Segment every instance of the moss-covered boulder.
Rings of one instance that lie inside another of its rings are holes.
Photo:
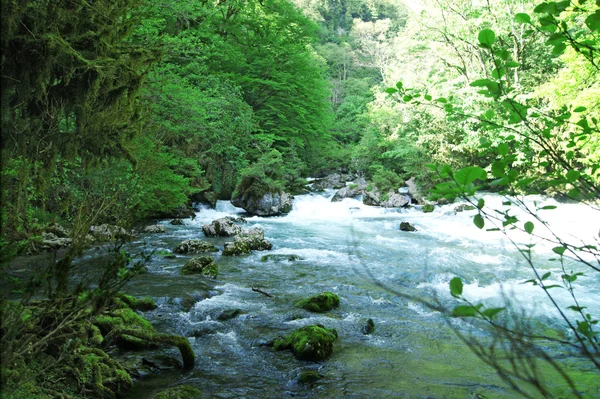
[[[192,386],[188,385],[181,385],[175,387],[169,388],[158,393],[154,395],[153,399],[196,399],[201,398],[202,392],[198,389]]]
[[[235,256],[251,254],[252,250],[247,242],[239,241],[235,241],[233,242],[225,244],[222,254],[225,256]]]
[[[423,213],[430,213],[434,211],[435,207],[433,204],[424,204],[421,209]]]
[[[154,234],[162,233],[166,233],[167,232],[167,228],[165,226],[161,225],[148,225],[150,226],[146,226],[143,230],[143,233]]]
[[[223,256],[233,256],[250,254],[254,250],[268,250],[272,249],[272,244],[264,238],[264,231],[260,228],[255,228],[243,231],[234,237],[234,242],[224,244]]]
[[[336,329],[329,329],[320,324],[306,326],[296,330],[287,336],[276,339],[273,344],[273,348],[277,351],[284,350],[291,350],[295,357],[300,360],[315,361],[320,361],[329,358],[333,352],[333,344],[338,336]]]
[[[171,226],[172,225],[184,225],[184,224],[183,220],[179,218],[176,218],[170,221]]]
[[[192,239],[190,240],[186,240],[179,244],[172,252],[183,254],[204,253],[213,252],[217,252],[218,248],[211,244],[205,241],[196,239]]]
[[[317,371],[315,370],[302,370],[298,377],[298,383],[301,384],[312,384],[324,377]]]
[[[338,307],[340,303],[340,299],[338,295],[330,292],[324,292],[306,299],[302,300],[297,303],[298,306],[312,312],[322,313],[333,309],[334,308]]]
[[[213,259],[207,256],[200,257],[195,257],[186,262],[182,269],[181,268],[181,273],[186,275],[197,274],[201,274],[209,277],[216,278],[219,272],[217,264],[215,263]]]
[[[268,182],[264,177],[254,176],[245,176],[238,185],[235,190],[232,197],[231,202],[234,206],[242,208],[249,213],[261,216],[271,216],[278,215],[290,212],[292,208],[292,196],[286,192]]]
[[[417,229],[412,225],[408,222],[401,222],[399,228],[401,231],[412,232],[417,231]]]
[[[133,296],[122,293],[118,293],[115,298],[115,301],[121,301],[128,307],[134,310],[147,311],[152,310],[158,308],[155,302],[152,298],[148,297],[137,298]]]

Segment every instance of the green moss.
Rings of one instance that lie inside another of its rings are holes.
[[[424,204],[422,207],[422,212],[426,213],[430,213],[434,211],[435,207],[434,205],[430,204]]]
[[[296,330],[289,335],[275,340],[272,347],[277,351],[290,349],[295,357],[300,360],[317,361],[324,360],[331,356],[333,349],[333,343],[338,337],[336,329],[328,329],[321,325],[309,325]]]
[[[153,399],[187,399],[198,398],[203,393],[198,389],[189,385],[181,385],[179,386],[173,387],[160,392],[153,397]]]
[[[272,260],[277,262],[280,261],[292,261],[301,260],[303,259],[299,256],[294,254],[269,254],[261,257],[260,262],[264,262]]]
[[[196,257],[191,259],[185,264],[181,270],[181,273],[186,275],[195,274],[201,274],[209,277],[216,278],[219,273],[218,267],[212,258],[206,256],[202,257]]]
[[[246,255],[252,253],[249,243],[245,241],[233,241],[235,242],[225,244],[222,255],[225,256],[231,256]]]
[[[298,302],[297,305],[309,311],[321,313],[331,310],[339,306],[340,300],[338,295],[330,292],[323,292],[323,293],[316,295]]]
[[[134,310],[146,311],[156,309],[157,305],[153,299],[149,297],[137,298],[133,297],[133,296],[122,293],[118,293],[117,296],[124,303],[129,307]]]
[[[298,378],[298,383],[303,384],[311,384],[322,378],[322,377],[317,371],[311,370],[303,370],[300,374]]]

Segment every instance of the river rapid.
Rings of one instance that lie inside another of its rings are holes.
[[[563,334],[558,314],[540,288],[522,282],[533,277],[530,267],[515,247],[499,232],[480,230],[471,222],[476,211],[455,212],[456,203],[438,207],[430,214],[416,209],[388,209],[366,206],[354,198],[332,204],[333,192],[296,196],[292,212],[281,217],[248,217],[244,228],[261,227],[274,249],[239,257],[214,256],[221,272],[216,280],[178,273],[189,256],[163,257],[181,241],[194,238],[205,239],[221,248],[229,239],[204,237],[201,226],[223,216],[246,216],[243,210],[221,200],[215,209],[202,208],[181,227],[163,221],[168,233],[143,235],[131,250],[155,251],[148,272],[133,279],[124,291],[134,295],[150,295],[160,307],[144,314],[158,330],[187,336],[196,354],[196,367],[190,372],[165,372],[140,378],[129,398],[149,398],[169,385],[188,384],[198,388],[210,398],[518,398],[491,369],[476,358],[456,336],[452,327],[485,341],[488,333],[460,319],[447,319],[417,301],[400,297],[393,292],[426,298],[434,298],[449,308],[458,303],[449,293],[448,282],[457,275],[463,279],[465,297],[487,306],[503,306],[507,297],[538,333]],[[290,352],[274,352],[264,343],[305,325],[320,323],[339,332],[333,356],[325,362],[313,363],[296,360]],[[600,224],[600,212],[576,204],[559,204],[543,197],[526,199],[559,207],[543,213],[558,232],[572,240],[584,239],[589,244],[597,243]],[[571,260],[567,269],[586,272],[574,285],[581,301],[596,318],[600,317],[600,275]],[[295,307],[297,300],[325,291],[337,293],[342,300],[339,308],[324,314],[314,314]],[[550,262],[552,245],[540,241],[535,247],[534,258],[544,272],[551,272],[548,282],[560,283],[562,273],[559,262]],[[573,370],[584,367],[578,356],[559,348],[548,348]],[[324,377],[313,384],[300,384],[297,379],[302,370],[316,370]],[[300,260],[260,260],[266,254],[298,254]],[[183,310],[180,299],[187,293],[198,299],[189,312]],[[227,321],[216,320],[221,311],[239,309],[242,314]],[[570,304],[567,290],[557,289],[552,292],[564,307]],[[503,208],[501,196],[485,195],[486,205]],[[415,225],[417,232],[400,232],[399,223],[405,221]],[[369,318],[375,322],[375,332],[365,336],[363,328]],[[514,239],[527,244],[531,236],[519,232]],[[591,387],[585,394],[600,398],[600,391]],[[268,297],[251,289],[255,287],[273,296]],[[558,382],[552,387],[561,393],[564,388]],[[600,377],[594,370],[586,378]]]

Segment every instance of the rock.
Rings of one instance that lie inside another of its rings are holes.
[[[162,219],[173,219],[178,218],[182,219],[187,218],[194,218],[195,214],[194,209],[189,205],[182,205],[182,206],[158,213],[155,217]]]
[[[272,245],[268,240],[264,239],[264,231],[259,228],[255,228],[243,231],[234,237],[234,242],[224,244],[223,256],[233,256],[250,254],[254,250],[268,250],[272,249]]]
[[[292,209],[292,196],[266,181],[262,178],[257,176],[245,176],[237,186],[232,198],[231,202],[234,206],[243,208],[249,213],[261,216],[272,216],[287,213]]]
[[[116,296],[115,300],[121,300],[125,305],[134,310],[147,311],[153,310],[157,308],[157,306],[155,302],[152,298],[148,297],[139,298],[119,292]]]
[[[269,192],[258,198],[248,198],[240,197],[234,198],[230,201],[234,206],[243,208],[245,210],[249,213],[261,216],[273,216],[288,213],[292,210],[292,196],[287,193],[282,191],[283,192]]]
[[[348,198],[353,198],[361,194],[362,193],[362,189],[361,189],[357,186],[346,186],[335,193],[331,200],[331,202],[341,202],[343,199]]]
[[[368,319],[366,322],[366,324],[363,328],[362,330],[364,335],[368,335],[372,333],[374,331],[375,327],[374,321],[372,319]]]
[[[377,188],[372,189],[374,190],[363,192],[363,204],[371,206],[380,206],[388,208],[396,208],[405,207],[411,204],[411,199],[409,196],[391,191],[386,194],[381,194]]]
[[[234,236],[242,232],[242,227],[234,223],[238,222],[238,219],[231,217],[224,217],[219,219],[214,220],[209,224],[203,225],[202,228],[203,231],[206,236],[214,236],[227,237]]]
[[[98,226],[91,226],[89,230],[89,234],[97,241],[113,241],[119,239],[129,239],[133,237],[133,234],[127,232],[124,228],[113,225],[103,224]]]
[[[454,208],[455,212],[458,212],[469,211],[477,209],[476,207],[468,204],[461,204]]]
[[[430,213],[434,211],[435,207],[433,204],[424,204],[421,209],[423,213]]]
[[[42,235],[42,240],[35,245],[35,252],[40,251],[52,251],[56,250],[70,246],[72,239],[64,237],[59,237],[53,233],[49,232],[43,232]]]
[[[333,344],[338,336],[336,330],[325,328],[322,324],[306,326],[296,330],[287,336],[276,339],[273,344],[273,349],[277,351],[290,349],[295,357],[300,360],[315,361],[319,361],[327,359],[333,352]]]
[[[401,222],[399,227],[401,231],[413,232],[418,230],[408,222]]]
[[[167,231],[166,227],[162,225],[149,225],[151,226],[147,226],[143,229],[143,233],[157,234],[158,233],[166,233]]]
[[[46,232],[54,234],[56,237],[61,238],[68,238],[70,235],[70,231],[65,228],[62,226],[55,223],[52,223],[51,225],[46,228]]]
[[[193,292],[190,294],[188,293],[184,294],[179,303],[185,312],[188,312],[194,307],[195,303],[199,302],[207,298],[207,295],[199,292]]]
[[[314,370],[303,370],[298,377],[298,383],[301,384],[312,384],[322,378],[324,377],[316,371]]]
[[[301,260],[303,259],[299,256],[294,254],[269,254],[261,257],[261,262],[266,262],[272,260],[276,262],[283,261],[292,261]]]
[[[217,320],[222,321],[224,321],[232,319],[243,313],[240,309],[232,309],[230,310],[226,310],[217,316]]]
[[[417,185],[414,177],[412,177],[408,180],[404,182],[407,188],[408,186],[408,194],[409,194],[411,198],[415,199],[418,203],[422,203],[424,201],[424,197]]]
[[[201,257],[196,257],[191,259],[185,264],[181,270],[181,273],[186,275],[195,274],[202,274],[202,275],[214,278],[218,275],[218,267],[212,258],[206,256]]]
[[[309,311],[314,312],[322,313],[333,309],[339,306],[340,300],[338,295],[330,292],[323,292],[323,293],[316,295],[298,302],[297,305]]]
[[[204,202],[208,203],[213,209],[216,207],[218,196],[215,192],[209,191],[207,191],[203,193],[203,198]]]
[[[170,221],[171,226],[172,225],[184,225],[184,224],[183,220],[179,218],[176,218]]]
[[[351,180],[351,177],[348,175],[343,175],[336,173],[327,176],[321,179],[317,180],[312,183],[312,187],[313,191],[321,191],[332,188],[339,189],[344,187],[346,181]]]
[[[179,244],[173,251],[176,253],[186,254],[187,253],[199,253],[214,252],[218,251],[217,247],[207,242],[201,240],[195,239],[186,240]]]
[[[192,386],[188,385],[181,385],[169,388],[160,392],[153,396],[153,399],[196,399],[202,396],[202,391]]]

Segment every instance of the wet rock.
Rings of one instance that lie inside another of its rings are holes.
[[[435,207],[433,204],[424,204],[421,209],[423,213],[430,213],[434,211]]]
[[[226,310],[217,316],[217,320],[222,321],[224,321],[232,319],[243,313],[240,309],[232,309],[230,310]]]
[[[170,221],[171,226],[172,225],[184,225],[184,224],[183,220],[179,218],[176,218]]]
[[[31,252],[44,251],[52,251],[56,250],[70,246],[72,239],[65,237],[59,237],[53,233],[45,232],[41,234],[43,239],[35,244],[35,251]]]
[[[292,208],[292,195],[282,191],[280,192],[270,192],[266,193],[259,198],[249,198],[239,197],[231,200],[232,204],[237,207],[241,207],[249,213],[261,216],[274,216],[289,213]]]
[[[166,233],[167,231],[166,227],[162,225],[149,225],[151,226],[147,226],[143,229],[143,233],[155,234],[162,233]]]
[[[62,226],[55,223],[52,223],[51,225],[46,228],[46,232],[54,234],[56,237],[61,238],[68,238],[70,235],[70,231],[65,228]]]
[[[314,181],[311,188],[315,191],[322,191],[326,189],[332,189],[330,188],[340,189],[345,186],[345,182],[351,180],[352,176],[335,173],[327,176],[321,179]]]
[[[192,386],[188,385],[179,385],[181,386],[172,387],[162,391],[154,395],[153,399],[197,399],[202,397],[202,391]]]
[[[182,269],[181,268],[181,273],[185,275],[197,274],[201,274],[209,277],[216,278],[219,272],[217,264],[215,263],[213,259],[207,256],[197,257],[193,258],[186,262]]]
[[[457,212],[469,211],[477,209],[476,207],[468,204],[461,204],[454,208],[454,211]]]
[[[303,300],[299,301],[297,305],[302,308],[312,312],[323,313],[338,307],[340,303],[340,299],[338,295],[330,292],[324,292],[319,294]]]
[[[303,370],[298,377],[298,383],[301,384],[312,384],[319,380],[319,379],[323,378],[323,375],[322,375],[315,370]]]
[[[268,250],[272,249],[272,244],[264,238],[264,231],[260,228],[255,228],[243,231],[234,237],[234,242],[224,244],[223,256],[233,256],[250,254],[254,250]]]
[[[368,335],[372,333],[374,331],[375,327],[374,321],[372,319],[368,319],[363,327],[362,332],[363,330],[363,334]]]
[[[218,251],[217,247],[205,241],[196,239],[192,239],[190,240],[186,240],[181,243],[173,250],[175,253],[186,254],[201,253],[214,252]]]
[[[217,219],[213,221],[209,224],[203,225],[202,230],[206,236],[213,236],[228,237],[233,236],[242,232],[242,227],[236,224],[238,221],[238,219],[231,217],[222,217],[224,218]]]
[[[93,237],[94,240],[106,242],[107,241],[113,241],[119,239],[131,239],[134,235],[123,228],[118,226],[106,224],[103,224],[98,226],[91,226],[89,230],[89,234]]]
[[[401,222],[399,227],[401,231],[412,232],[417,231],[417,229],[412,225],[408,222]]]
[[[408,206],[411,202],[411,198],[407,195],[398,193],[391,191],[386,194],[381,194],[377,188],[372,189],[374,190],[368,191],[364,190],[363,197],[363,204],[371,206],[380,206],[388,208],[397,208],[404,207]]]
[[[188,293],[187,293],[181,298],[179,303],[185,312],[189,312],[197,302],[199,302],[207,298],[207,294],[202,294],[198,292],[194,292],[190,294]]]
[[[421,191],[418,187],[417,185],[414,177],[411,177],[409,180],[405,181],[405,184],[408,189],[408,194],[409,194],[411,198],[415,199],[418,203],[422,203],[425,199]]]
[[[155,217],[162,219],[173,219],[178,218],[182,219],[187,218],[194,218],[195,214],[194,209],[189,205],[183,205],[178,207],[165,211],[158,213]]]
[[[134,310],[148,311],[158,308],[155,302],[152,298],[148,297],[136,298],[136,297],[119,292],[116,296],[115,300],[122,301],[125,305]]]
[[[273,261],[277,262],[282,261],[292,261],[301,260],[304,259],[299,256],[300,255],[290,254],[269,254],[261,257],[261,262]]]
[[[338,336],[336,329],[325,328],[322,324],[306,326],[296,330],[287,336],[276,339],[273,343],[273,347],[275,351],[286,350],[291,350],[295,357],[300,360],[315,361],[319,361],[327,359],[333,352],[333,344]]]

